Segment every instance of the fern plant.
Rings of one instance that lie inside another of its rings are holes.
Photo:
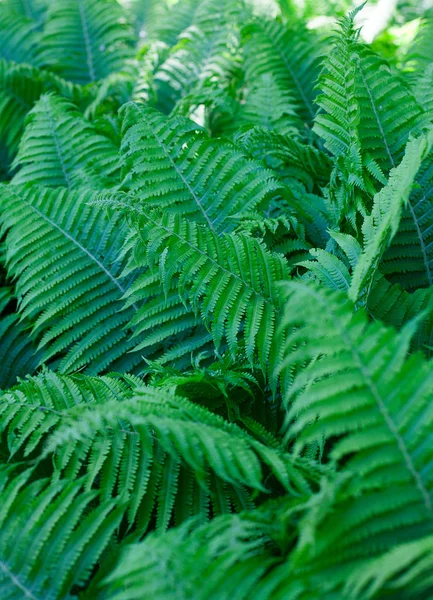
[[[224,600],[406,600],[432,598],[433,473],[432,438],[433,263],[432,178],[433,152],[431,13],[412,2],[398,2],[386,28],[371,44],[359,24],[370,12],[345,0],[298,3],[285,0],[5,0],[0,3],[0,507],[0,598],[63,600]]]

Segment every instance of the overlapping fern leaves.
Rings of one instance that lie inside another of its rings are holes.
[[[259,163],[247,159],[230,144],[214,140],[190,121],[182,118],[166,119],[159,113],[144,108],[138,104],[127,104],[122,109],[122,130],[121,163],[123,178],[123,189],[133,193],[142,205],[161,207],[205,223],[212,232],[232,231],[242,214],[259,207],[265,209],[273,197],[286,192],[270,171],[265,169]]]
[[[0,597],[7,599],[204,600],[236,597],[240,600],[399,600],[432,597],[433,458],[431,453],[433,371],[430,357],[433,346],[432,67],[430,13],[424,13],[419,35],[409,44],[416,22],[401,30],[408,51],[398,47],[394,30],[417,13],[399,3],[392,32],[367,45],[357,24],[362,6],[349,13],[349,2],[262,3],[255,0],[121,0],[7,0],[0,4],[0,374]]]

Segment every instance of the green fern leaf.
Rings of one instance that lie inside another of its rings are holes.
[[[1,223],[6,236],[6,261],[8,274],[16,279],[16,293],[19,300],[19,313],[33,324],[33,331],[43,352],[43,361],[59,360],[58,367],[63,372],[85,367],[93,373],[115,366],[130,369],[140,358],[127,352],[134,347],[124,327],[133,315],[134,308],[121,312],[121,299],[128,285],[121,280],[122,262],[117,259],[127,231],[120,219],[110,219],[95,208],[90,208],[88,204],[93,195],[89,190],[73,193],[65,189],[51,190],[36,186],[3,186],[1,190]]]
[[[132,396],[132,389],[140,382],[131,376],[119,377],[112,376],[92,377],[81,375],[61,376],[49,371],[43,371],[39,376],[27,379],[14,388],[3,393],[0,397],[1,431],[5,438],[10,459],[20,452],[24,457],[41,455],[47,439],[47,435],[57,427],[71,419],[77,407],[98,403],[102,404],[127,399]]]
[[[324,60],[319,85],[321,92],[317,99],[317,104],[324,110],[315,116],[314,131],[324,140],[325,146],[335,157],[335,169],[330,183],[337,188],[332,193],[339,202],[342,214],[353,210],[354,206],[361,212],[365,212],[366,200],[363,196],[372,190],[364,176],[361,140],[358,131],[360,120],[360,108],[356,93],[356,54],[353,48],[357,34],[353,25],[353,19],[357,11],[353,11],[347,18],[341,20],[339,30],[335,36],[332,50]]]
[[[29,374],[33,374],[41,360],[41,353],[36,351],[35,346],[29,338],[26,328],[26,323],[20,323],[18,315],[9,308],[13,300],[12,289],[5,287],[0,287],[0,364],[2,365],[0,375],[0,389],[5,389],[14,385],[19,377],[23,377]]]
[[[103,582],[110,598],[114,600],[126,599],[125,588],[129,599],[151,597],[157,600],[186,600],[192,597],[198,600],[210,598],[226,598],[234,595],[240,600],[253,597],[255,584],[278,559],[272,556],[274,546],[265,527],[247,514],[219,517],[209,524],[196,528],[194,521],[161,535],[149,535],[144,542],[124,547],[118,566]]]
[[[61,481],[54,483],[46,479],[31,481],[32,469],[21,472],[2,466],[0,470],[0,490],[2,505],[0,516],[0,587],[4,599],[11,600],[26,598],[33,600],[41,598],[56,600],[73,597],[72,593],[85,584],[98,560],[120,524],[121,512],[112,501],[103,502],[97,507],[92,506],[97,494],[83,489],[82,481]],[[20,530],[20,536],[15,535]]]
[[[403,206],[408,202],[415,178],[421,166],[423,160],[430,152],[433,142],[433,132],[431,128],[427,133],[408,142],[405,155],[400,165],[391,172],[388,183],[375,197],[371,215],[364,220],[363,231],[365,242],[365,248],[354,271],[349,296],[352,300],[364,302],[369,292],[373,278],[384,252],[397,232],[402,214]]]
[[[321,50],[320,41],[312,34],[301,27],[286,28],[283,24],[277,21],[267,21],[262,19],[253,21],[245,25],[242,32],[244,51],[249,57],[247,65],[250,73],[250,79],[259,77],[264,74],[271,73],[281,88],[287,90],[297,103],[299,117],[307,124],[311,123],[316,113],[314,87],[318,74],[318,56]]]
[[[284,136],[296,136],[301,126],[301,122],[297,115],[295,102],[286,89],[280,87],[275,78],[272,74],[266,73],[253,80],[239,112],[236,116],[236,130],[256,126],[266,129],[278,131],[279,135]]]
[[[2,41],[2,45],[0,51],[0,58],[8,61],[12,61],[18,63],[26,63],[38,66],[40,62],[38,55],[38,46],[40,42],[40,35],[37,31],[37,24],[33,21],[21,15],[10,9],[2,3],[0,7],[0,33]]]
[[[409,323],[398,333],[377,322],[369,324],[364,311],[353,312],[353,306],[341,292],[333,292],[321,287],[292,282],[285,284],[288,300],[284,324],[290,331],[286,344],[286,368],[308,362],[306,367],[296,376],[286,398],[288,409],[288,433],[300,451],[313,441],[325,440],[328,446],[327,455],[341,474],[340,478],[330,483],[334,491],[330,500],[334,516],[328,510],[305,517],[316,519],[314,536],[306,536],[295,553],[298,560],[315,569],[331,568],[338,563],[352,569],[357,560],[388,550],[399,540],[410,541],[433,530],[433,518],[430,446],[428,442],[430,417],[430,395],[433,373],[431,365],[418,354],[406,358],[419,318]],[[344,578],[345,569],[341,569],[335,579]],[[300,532],[307,522],[300,521]]]
[[[187,115],[194,103],[195,95],[211,83],[213,89],[228,86],[239,65],[239,32],[234,22],[225,13],[219,21],[215,14],[211,26],[206,27],[201,23],[193,25],[179,36],[179,40],[166,60],[160,65],[155,74],[155,82],[158,99],[158,107],[165,112],[170,112],[178,102],[177,110]]]
[[[40,48],[39,62],[71,81],[82,84],[98,81],[113,72],[121,69],[127,59],[133,56],[133,39],[129,28],[125,23],[125,15],[119,4],[113,0],[58,0],[50,6]]]
[[[29,114],[26,127],[20,142],[18,153],[12,166],[20,169],[11,182],[15,184],[29,183],[50,186],[78,187],[85,184],[89,187],[95,187],[105,180],[104,171],[112,171],[116,161],[117,149],[109,140],[97,134],[93,128],[70,103],[59,97],[51,95],[43,95]]]
[[[201,4],[200,0],[184,0],[171,5],[156,0],[151,8],[155,18],[151,23],[149,17],[145,25],[144,30],[151,40],[156,40],[161,41],[171,47],[175,45],[180,34],[190,26],[194,20],[197,8]],[[146,4],[147,0],[130,0],[132,3],[132,8],[136,15],[138,10],[139,23],[144,16],[142,8],[140,11],[140,5]]]
[[[179,117],[168,119],[155,111],[129,102],[121,111],[123,123],[121,154],[125,189],[133,192],[143,206],[158,206],[203,222],[214,232],[233,230],[240,213],[268,203],[273,196],[285,192],[270,172],[254,161],[248,160],[235,148],[226,142],[212,140],[193,122]]]
[[[426,598],[433,592],[433,583],[431,575],[432,563],[431,554],[433,546],[433,538],[429,536],[416,541],[399,545],[383,555],[372,560],[368,560],[354,571],[345,587],[345,591],[352,598],[365,600],[376,597],[378,593],[382,594],[393,593],[397,588],[399,598],[408,600],[413,597]]]
[[[36,21],[38,23],[43,23],[48,4],[47,0],[4,0],[3,4],[15,12],[30,20]]]
[[[413,349],[421,349],[430,358],[433,350],[431,343],[433,332],[433,315],[431,310],[433,294],[433,288],[420,289],[410,294],[397,284],[391,284],[384,276],[377,276],[368,299],[368,310],[374,317],[399,330],[408,322],[421,314],[425,315],[420,324],[412,341]]]
[[[7,169],[11,171],[11,164],[16,154],[23,131],[26,116],[40,97],[44,92],[53,91],[79,104],[85,103],[86,92],[46,71],[42,71],[28,65],[19,65],[0,60],[0,137],[1,143],[5,148]]]
[[[385,254],[380,268],[390,281],[398,283],[410,292],[422,288],[430,287],[433,283],[433,276],[432,235],[433,221],[431,216],[432,208],[432,194],[431,190],[433,178],[432,173],[433,165],[432,161],[433,157],[431,152],[424,161],[419,170],[414,187],[403,213],[398,231],[389,248]]]
[[[85,184],[89,187],[95,187],[104,181],[104,171],[112,172],[116,161],[117,149],[109,140],[97,134],[94,129],[78,112],[70,103],[59,97],[43,94],[28,116],[26,128],[21,138],[19,150],[12,166],[20,169],[11,182],[18,185],[28,183],[52,186],[78,187]]]
[[[374,159],[384,173],[395,167],[401,159],[410,133],[418,130],[426,121],[421,109],[404,80],[393,73],[388,65],[367,47],[358,44],[356,57],[358,94],[360,109],[360,116],[359,133],[361,138],[363,151]]]

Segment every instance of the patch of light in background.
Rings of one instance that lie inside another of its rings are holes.
[[[265,15],[269,17],[273,17],[277,16],[280,12],[279,6],[277,0],[248,0],[249,4],[253,6],[254,12],[258,15]]]
[[[363,9],[356,17],[355,24],[361,28],[360,35],[363,40],[368,43],[372,43],[386,29],[399,46],[408,47],[415,37],[418,31],[421,22],[418,18],[401,25],[395,25],[390,27],[393,15],[399,4],[399,0],[378,0],[374,5],[368,4]],[[420,0],[419,7],[421,13],[429,8],[433,7],[433,0]]]
[[[361,36],[367,43],[371,43],[381,32],[385,30],[392,18],[392,16],[397,7],[398,0],[378,0],[377,4],[365,6],[362,11],[358,14],[355,22],[358,26],[362,26],[361,32]]]
[[[361,38],[368,43],[373,42],[384,30],[388,28],[400,0],[369,0],[362,10],[357,16],[355,24],[361,28]],[[330,15],[329,10],[327,15],[321,14],[322,3],[318,0],[289,0],[289,4],[295,9],[295,13],[302,17],[305,10],[308,29],[331,29],[336,22],[336,18]],[[259,16],[274,17],[281,13],[279,0],[247,0],[245,1],[253,7],[254,12]],[[402,27],[395,26],[390,28],[390,33],[393,35],[413,38],[419,26],[419,18],[415,21],[407,23]],[[433,8],[433,0],[419,0],[419,8],[420,14],[428,9]],[[126,7],[131,8],[133,4],[144,0],[117,0]],[[344,2],[346,6],[352,4],[352,8],[359,6],[363,0],[354,0],[350,2]],[[164,4],[170,6],[184,0],[159,0]],[[140,31],[140,37],[145,37],[145,31]],[[332,5],[333,1],[338,5],[339,1],[331,0],[328,4]],[[282,4],[288,0],[280,0]],[[307,17],[308,12],[311,18]]]

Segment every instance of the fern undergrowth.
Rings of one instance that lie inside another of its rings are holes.
[[[379,14],[381,2],[358,6],[346,0],[5,0],[0,1],[0,560],[0,600],[431,600],[433,585],[433,11],[415,0],[396,1],[386,16]]]

